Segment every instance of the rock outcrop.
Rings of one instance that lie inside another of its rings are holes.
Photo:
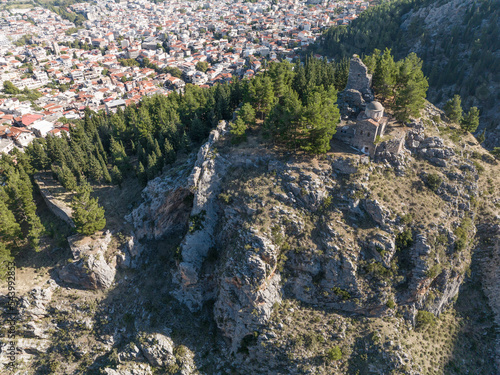
[[[59,272],[59,276],[62,281],[67,283],[74,284],[87,289],[104,289],[110,287],[113,283],[116,272],[116,259],[106,260],[107,250],[112,238],[111,233],[108,231],[102,235],[94,235],[95,238],[76,235],[68,238],[68,242],[73,255],[73,261],[62,268]]]
[[[190,214],[188,231],[181,244],[181,254],[182,260],[179,264],[175,277],[180,287],[175,296],[188,306],[193,311],[200,309],[203,303],[212,296],[210,292],[210,283],[205,281],[200,273],[204,261],[214,244],[215,236],[214,231],[218,221],[218,195],[221,189],[221,182],[230,163],[225,157],[219,154],[214,146],[220,136],[227,132],[227,122],[222,122],[217,128],[210,133],[209,139],[200,149],[193,169],[188,179],[188,187],[194,193],[193,206]]]
[[[166,367],[175,363],[176,360],[173,353],[174,345],[170,337],[159,333],[156,334],[144,335],[139,338],[140,348],[144,356],[152,366],[159,367]]]
[[[214,309],[214,315],[218,326],[226,337],[230,338],[232,352],[238,350],[242,342],[247,336],[251,337],[265,325],[271,315],[274,304],[281,302],[281,276],[277,270],[278,260],[278,251],[271,241],[254,230],[244,234],[240,233],[239,239],[235,242],[228,243],[227,239],[221,240],[222,243],[226,242],[226,257],[221,268],[221,273],[217,298]],[[238,224],[229,219],[224,228],[224,233],[233,233]]]

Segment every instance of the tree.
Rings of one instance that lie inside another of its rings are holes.
[[[246,139],[246,134],[245,134],[247,127],[247,125],[241,117],[238,117],[235,121],[231,123],[231,127],[230,132],[232,135],[232,143],[236,144],[240,143]]]
[[[460,123],[462,128],[466,133],[467,131],[472,133],[476,131],[479,124],[479,109],[476,107],[471,107],[469,111],[463,118]]]
[[[165,138],[164,145],[164,154],[165,164],[172,164],[175,160],[176,157],[174,148],[173,147],[167,138],[166,140]]]
[[[416,328],[421,330],[428,327],[432,327],[436,325],[436,317],[431,313],[427,311],[421,310],[419,310],[416,317]]]
[[[39,237],[43,230],[43,226],[39,218],[36,213],[36,205],[33,199],[33,187],[29,177],[22,165],[18,163],[17,168],[10,166],[5,174],[7,177],[6,190],[12,203],[12,209],[18,223],[24,227],[28,228],[27,238],[30,244],[33,248],[38,249]]]
[[[21,228],[17,222],[14,215],[7,205],[9,198],[3,187],[0,186],[0,243],[6,243],[20,239],[22,235]]]
[[[15,95],[21,94],[20,93],[20,91],[12,82],[8,81],[4,81],[3,85],[3,89],[6,94]]]
[[[115,165],[114,165],[111,171],[111,175],[113,183],[121,187],[121,183],[123,182],[123,177],[121,172],[119,168]]]
[[[301,132],[301,125],[300,121],[303,108],[302,104],[296,91],[290,88],[287,91],[283,96],[279,98],[278,102],[272,109],[264,124],[265,129],[268,136],[275,141],[285,144],[290,148],[295,149],[299,147]]]
[[[105,212],[103,208],[99,206],[97,198],[91,198],[92,188],[84,178],[81,184],[77,188],[77,193],[74,195],[72,203],[72,216],[77,232],[84,235],[91,235],[98,231],[103,229],[106,225]]]
[[[139,162],[137,171],[137,175],[142,185],[145,186],[148,180],[146,172],[142,162]]]
[[[103,177],[103,171],[102,166],[97,158],[92,154],[91,153],[89,160],[89,178],[95,182],[99,182]]]
[[[301,143],[301,149],[314,154],[319,154],[326,153],[330,148],[330,142],[336,131],[336,127],[340,119],[340,114],[336,104],[337,96],[336,90],[332,86],[329,92],[321,89],[310,94],[308,98],[307,103],[302,115],[302,129],[303,139]]]
[[[52,171],[56,174],[59,181],[64,187],[65,188],[70,191],[75,190],[77,186],[77,181],[71,170],[69,169],[67,165],[63,163],[62,167],[55,165],[52,167]]]
[[[247,126],[250,126],[255,124],[255,111],[251,105],[250,103],[245,103],[238,112],[238,115]]]
[[[208,70],[209,64],[205,61],[200,61],[198,62],[197,62],[196,66],[195,66],[197,70],[204,73]]]
[[[341,359],[342,358],[342,354],[341,349],[337,346],[335,346],[326,351],[326,356],[329,361],[337,361]]]
[[[479,144],[483,143],[486,139],[486,129],[482,129],[484,130],[477,136],[477,140]]]
[[[462,111],[461,103],[461,99],[460,95],[454,95],[454,97],[446,102],[444,109],[446,116],[453,122],[459,124],[463,118]]]
[[[399,68],[396,80],[395,97],[395,116],[399,121],[406,122],[412,117],[418,117],[425,104],[425,100],[428,87],[428,82],[422,71],[422,60],[418,58],[415,53],[410,53],[403,61],[398,62]]]
[[[397,74],[398,74],[397,65],[394,60],[391,54],[391,50],[386,48],[383,54],[377,58],[376,65],[374,70],[373,81],[373,85],[376,92],[384,98],[388,98],[394,94],[394,88],[396,84]]]

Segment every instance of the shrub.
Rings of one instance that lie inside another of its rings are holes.
[[[472,221],[468,218],[464,218],[460,225],[454,230],[454,233],[457,238],[455,242],[456,250],[460,251],[465,249],[466,246],[468,241],[468,231],[472,225]]]
[[[396,239],[396,249],[397,251],[401,251],[408,248],[413,245],[413,240],[412,231],[409,229],[405,229],[404,231],[397,234]]]
[[[389,299],[386,304],[387,307],[391,309],[393,309],[397,306],[396,305],[393,299]]]
[[[205,219],[206,211],[202,210],[200,213],[193,215],[189,218],[189,224],[190,222],[189,229],[189,233],[193,233],[204,228],[203,223]]]
[[[434,264],[430,269],[426,271],[426,276],[431,279],[433,279],[437,277],[441,272],[442,271],[442,267],[441,264]]]
[[[436,192],[437,190],[440,186],[442,182],[442,181],[441,177],[437,174],[431,173],[426,176],[426,183],[430,190]]]
[[[435,316],[431,313],[423,310],[419,311],[418,312],[416,318],[416,327],[419,329],[423,329],[428,327],[432,327],[436,325],[436,320]]]
[[[351,298],[350,294],[346,291],[338,287],[334,287],[333,290],[334,293],[338,296],[342,298],[342,300],[347,300]]]
[[[341,359],[342,357],[342,353],[340,348],[338,347],[340,346],[335,346],[327,350],[326,355],[327,360],[331,362],[332,361],[337,361]]]

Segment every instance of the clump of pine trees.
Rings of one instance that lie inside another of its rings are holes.
[[[394,110],[395,117],[400,121],[406,122],[412,117],[419,117],[421,111],[424,107],[427,90],[429,86],[427,80],[422,71],[422,61],[415,53],[411,53],[405,58],[396,62],[391,54],[391,50],[386,48],[383,53],[379,50],[375,49],[373,54],[369,55],[364,58],[364,62],[373,76],[372,81],[373,89],[378,97]]]
[[[331,139],[336,130],[340,117],[336,103],[337,99],[337,90],[342,90],[346,84],[348,73],[348,62],[330,63],[325,59],[318,59],[310,57],[293,65],[287,62],[269,64],[264,72],[245,84],[243,98],[244,103],[232,125],[231,131],[235,143],[245,139],[245,132],[247,128],[255,123],[255,117],[263,121],[263,130],[272,142],[282,145],[292,150],[301,150],[314,154],[320,154],[328,151]]]
[[[446,102],[444,109],[446,115],[451,121],[460,125],[464,132],[470,132],[472,133],[476,131],[479,124],[479,110],[476,106],[471,107],[467,113],[464,113],[461,103],[461,99],[460,95],[454,95],[454,97]],[[483,134],[484,137],[484,131]]]

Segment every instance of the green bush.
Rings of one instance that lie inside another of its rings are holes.
[[[416,328],[419,329],[423,329],[428,327],[432,327],[436,325],[436,320],[435,316],[431,313],[423,310],[419,311],[418,312],[416,318]]]
[[[431,279],[433,279],[435,278],[441,273],[442,269],[442,265],[440,264],[435,264],[427,271],[426,272],[426,276]]]
[[[397,251],[401,251],[410,247],[413,243],[413,238],[412,231],[409,229],[405,229],[404,231],[397,234],[396,239],[396,249]]]
[[[350,294],[346,291],[338,287],[334,287],[333,290],[334,293],[338,296],[342,298],[342,300],[347,300],[351,298]]]
[[[472,221],[468,218],[464,218],[460,225],[454,231],[454,233],[457,238],[455,242],[456,250],[461,251],[465,249],[467,245],[468,241],[468,231],[472,225]]]
[[[335,346],[327,350],[326,355],[327,360],[331,362],[332,361],[337,361],[341,359],[342,357],[342,353],[340,348],[338,347],[340,346]]]
[[[432,174],[428,174],[426,178],[426,183],[430,190],[436,192],[437,190],[440,186],[442,182],[442,181],[441,177],[437,174],[431,173]]]

